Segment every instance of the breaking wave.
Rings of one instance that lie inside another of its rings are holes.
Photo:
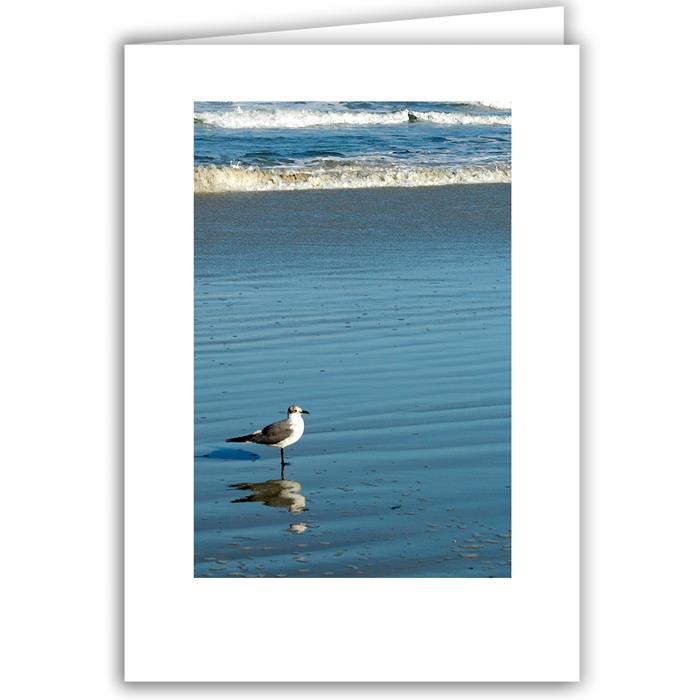
[[[278,108],[264,108],[244,109],[237,107],[231,110],[198,112],[194,114],[195,123],[229,129],[302,128],[322,126],[358,126],[407,123],[412,122],[429,122],[448,125],[452,124],[494,126],[511,126],[511,115],[475,114],[467,114],[455,112],[425,111],[404,109],[392,111],[350,111]]]
[[[486,101],[481,101],[477,103],[495,110],[502,110],[511,111],[511,102],[504,100],[488,100]]]
[[[327,189],[350,189],[388,187],[409,187],[488,183],[508,183],[512,180],[510,166],[477,166],[421,167],[346,165],[329,168],[292,169],[286,168],[264,168],[234,165],[222,166],[198,166],[194,170],[194,193],[206,193]]]

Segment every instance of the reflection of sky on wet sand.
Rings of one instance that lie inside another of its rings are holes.
[[[377,562],[381,567],[382,551],[391,552],[397,543],[395,522],[401,518],[408,519],[419,518],[427,509],[428,498],[418,496],[412,510],[407,507],[406,497],[420,494],[421,488],[403,490],[391,489],[397,503],[388,507],[390,515],[378,517],[385,523],[383,532],[360,544],[343,534],[336,524],[322,527],[307,504],[300,482],[287,479],[275,479],[262,482],[229,484],[229,493],[237,491],[248,494],[231,500],[229,506],[249,508],[247,522],[255,525],[255,519],[260,517],[260,506],[273,509],[282,514],[303,515],[304,519],[284,524],[284,517],[274,519],[279,526],[276,535],[259,540],[244,534],[231,536],[227,546],[232,559],[201,559],[213,576],[222,571],[229,577],[271,575],[263,572],[289,562],[295,567],[293,572],[276,572],[275,576],[282,577],[290,575],[335,577],[376,576]],[[443,522],[436,521],[426,523],[424,532],[417,532],[403,543],[404,551],[399,554],[395,569],[411,571],[413,567],[443,560],[460,561],[465,572],[480,572],[487,576],[496,576],[500,564],[510,561],[511,531],[497,532],[478,518],[467,525],[454,516],[459,506],[449,506],[444,509]],[[340,484],[328,505],[338,511],[335,516],[358,524],[352,531],[362,532],[361,523],[365,522],[354,489],[346,484]],[[362,484],[363,489],[381,489],[386,486],[384,479],[380,477]],[[430,552],[440,552],[445,533],[452,531],[447,549],[440,557],[430,556]],[[312,538],[288,543],[283,534]],[[322,510],[320,514],[328,519],[328,513]]]
[[[195,576],[441,577],[510,577],[510,289],[509,186],[486,186],[227,195],[195,198],[196,265],[195,294]],[[222,439],[281,417],[291,402],[311,410],[303,439],[284,452],[289,464],[280,480],[279,454],[267,448],[247,444],[239,452],[227,452]],[[295,241],[281,256],[279,241],[285,235]]]

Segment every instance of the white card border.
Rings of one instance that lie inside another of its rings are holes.
[[[578,368],[579,249],[578,240],[578,47],[569,46],[128,46],[125,49],[125,435],[125,678],[132,681],[568,681],[578,680],[579,611]],[[193,579],[192,570],[192,104],[194,100],[462,100],[482,97],[513,100],[513,579],[296,579]]]

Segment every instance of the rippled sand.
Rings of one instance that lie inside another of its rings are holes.
[[[416,188],[219,194],[195,196],[195,576],[460,577],[510,577],[510,184]],[[223,440],[282,418],[291,402],[310,410],[303,439],[285,451],[289,463],[281,479],[278,450],[255,445],[227,445]]]

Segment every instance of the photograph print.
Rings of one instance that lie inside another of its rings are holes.
[[[201,578],[277,577],[354,578],[509,578],[511,572],[511,103],[476,98],[462,102],[198,102],[194,104],[194,577]]]

